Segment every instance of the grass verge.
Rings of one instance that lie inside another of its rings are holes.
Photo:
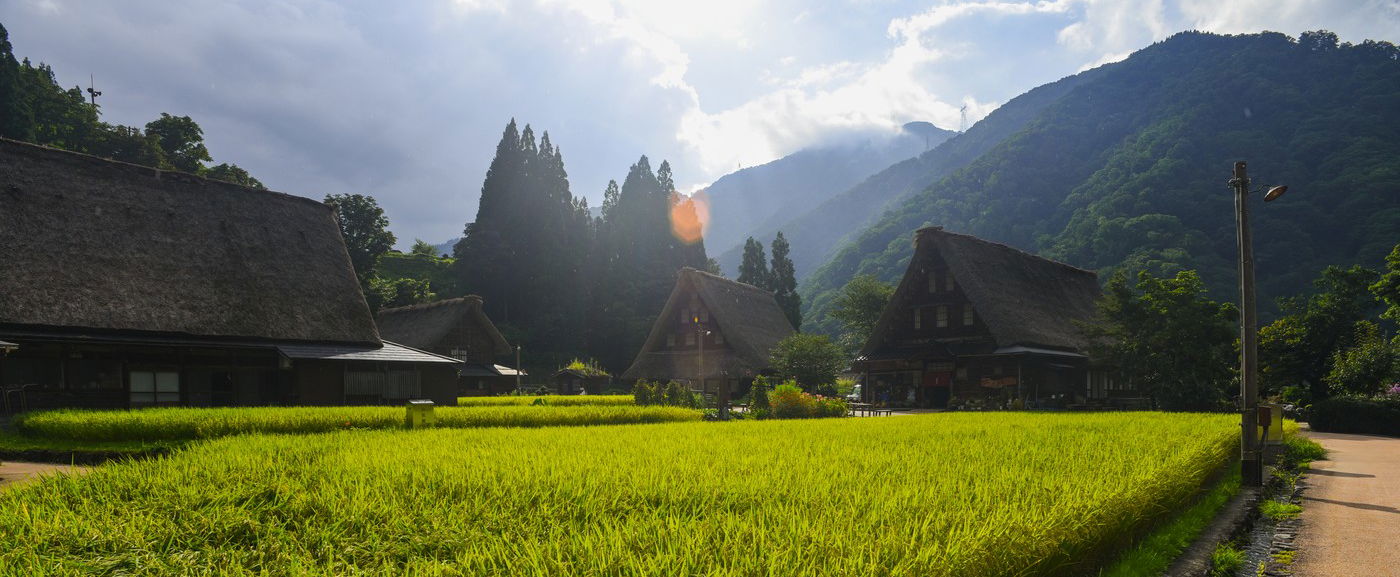
[[[1202,534],[1228,502],[1239,492],[1241,476],[1237,467],[1230,466],[1228,473],[1187,509],[1147,535],[1111,565],[1100,573],[1100,577],[1142,577],[1160,575]]]

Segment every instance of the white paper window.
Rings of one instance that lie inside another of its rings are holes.
[[[181,401],[179,372],[170,371],[133,371],[129,373],[130,393],[130,403],[132,407],[145,406],[179,405]]]
[[[972,326],[975,322],[975,317],[973,309],[970,305],[965,305],[963,308],[963,326]]]
[[[922,329],[922,310],[924,309],[918,308],[913,309],[913,326],[916,331]]]
[[[936,326],[941,328],[942,327],[948,327],[948,306],[938,306],[936,310]]]
[[[953,274],[949,270],[944,276],[945,286],[944,291],[953,291],[955,287],[955,282]]]
[[[938,285],[937,280],[937,275],[935,271],[929,271],[927,275],[927,284],[929,293],[936,293]]]
[[[676,339],[674,334],[666,334],[666,347],[674,347],[676,343]]]

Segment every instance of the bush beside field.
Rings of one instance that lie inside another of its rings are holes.
[[[1229,415],[984,413],[925,415],[894,418],[662,424],[642,427],[347,432],[312,436],[244,436],[195,445],[163,459],[104,466],[83,477],[51,478],[0,494],[0,565],[13,571],[171,574],[670,575],[897,575],[958,576],[1094,574],[1092,563],[1122,548],[1127,536],[1181,508],[1236,453],[1238,418]]]
[[[1400,398],[1373,399],[1349,397],[1334,397],[1317,402],[1311,406],[1309,424],[1313,431],[1327,432],[1400,436]]]
[[[319,433],[349,429],[389,429],[405,427],[405,409],[401,407],[243,407],[239,408],[159,408],[119,411],[56,410],[31,413],[17,417],[12,424],[20,434],[38,438],[93,442],[138,441],[142,442],[195,440],[254,433],[294,434]],[[670,407],[603,406],[558,406],[436,407],[437,427],[449,428],[574,426],[697,421],[703,416],[700,411]]]
[[[539,401],[548,406],[587,406],[602,405],[606,406],[635,405],[633,395],[536,395],[532,396],[497,396],[457,397],[457,407],[475,407],[518,406],[531,405]]]

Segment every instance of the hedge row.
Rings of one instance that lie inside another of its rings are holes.
[[[1400,398],[1372,399],[1349,397],[1334,397],[1312,404],[1310,423],[1311,428],[1316,431],[1329,432],[1400,436]]]

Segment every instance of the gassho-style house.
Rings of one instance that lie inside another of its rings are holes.
[[[938,408],[954,405],[1064,407],[1136,397],[1135,393],[1092,364],[1079,324],[1092,320],[1100,291],[1095,273],[1026,253],[1004,245],[931,227],[916,231],[912,260],[852,369],[863,376],[862,400],[866,402]]]
[[[70,407],[116,408],[158,406],[307,405],[400,403],[408,399],[425,398],[454,405],[458,360],[382,341],[361,292],[331,207],[314,200],[0,139],[0,338],[9,354],[0,355],[0,410]]]
[[[778,342],[795,332],[769,291],[687,267],[679,271],[676,284],[639,354],[623,376],[624,380],[644,379],[666,381],[673,380],[689,383],[691,389],[712,393],[727,385],[734,395],[743,394],[755,376],[771,372],[771,351]]]
[[[382,338],[404,345],[461,360],[458,375],[458,394],[466,396],[480,396],[506,393],[515,389],[517,378],[525,376],[525,372],[497,363],[498,359],[511,354],[514,349],[483,311],[483,299],[475,294],[463,297],[382,310],[377,315],[377,325]]]

